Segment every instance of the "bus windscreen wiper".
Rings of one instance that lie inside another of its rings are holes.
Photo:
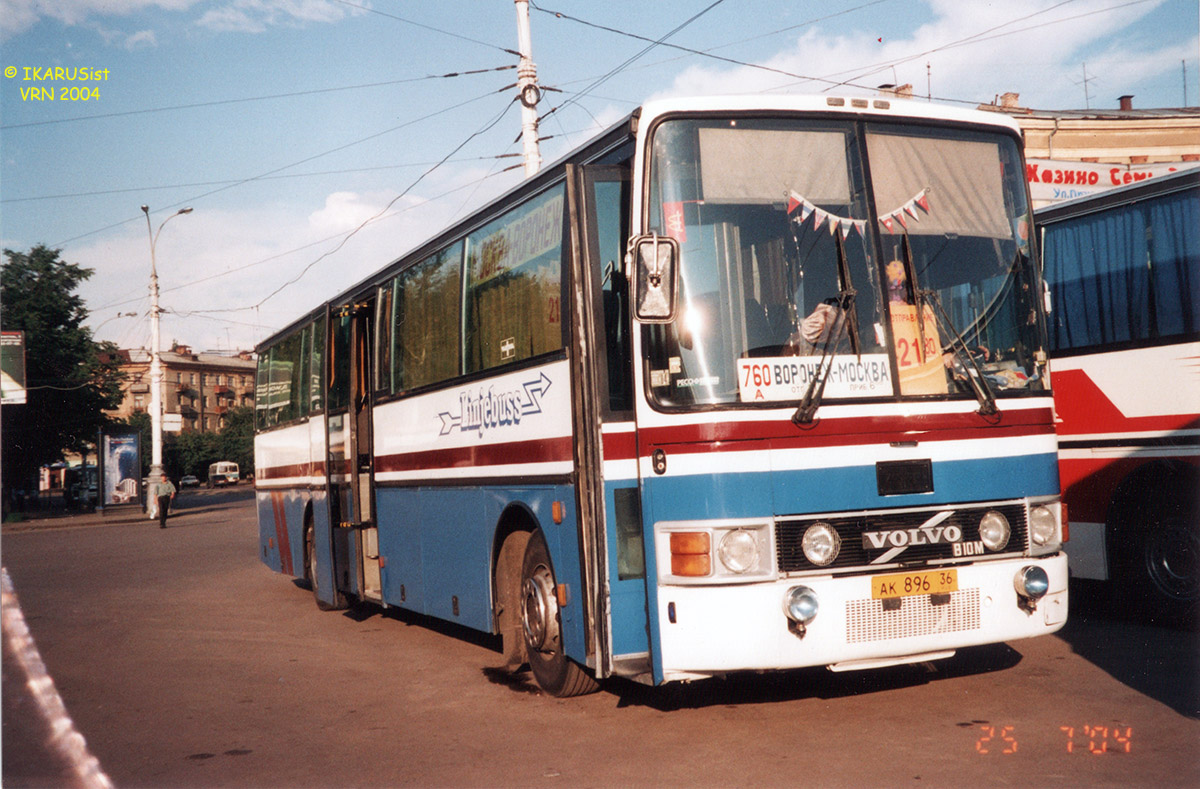
[[[834,358],[832,352],[840,342],[847,330],[848,319],[854,309],[855,292],[851,289],[841,291],[834,301],[837,311],[834,320],[834,327],[826,333],[826,339],[822,346],[818,363],[802,400],[792,417],[792,422],[797,425],[811,424],[822,399],[829,371],[832,367]]]
[[[931,290],[919,290],[918,295],[919,302],[932,304],[934,308],[933,313],[940,329],[953,338],[949,346],[966,373],[967,380],[980,405],[979,414],[986,416],[996,415],[998,412],[993,391],[975,357],[969,350],[965,340],[947,315],[936,293]]]
[[[856,291],[853,287],[843,240],[840,234],[834,233],[837,254],[838,276],[841,289],[835,300],[836,308],[834,327],[827,332],[816,369],[803,398],[792,418],[794,424],[799,425],[811,423],[820,404],[828,375],[833,363],[833,352],[849,329],[852,351],[861,358],[861,349],[855,302]]]

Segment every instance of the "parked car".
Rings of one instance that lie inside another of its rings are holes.
[[[180,488],[193,487],[198,487],[200,483],[197,477],[193,475],[184,475],[180,480]]]

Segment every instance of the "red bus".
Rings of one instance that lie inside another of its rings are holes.
[[[1197,168],[1038,210],[1049,304],[1048,324],[1058,428],[1061,485],[1071,525],[1069,561],[1072,577],[1114,581],[1121,597],[1136,603],[1151,619],[1176,620],[1194,617],[1200,597],[1200,230],[1200,172]]]

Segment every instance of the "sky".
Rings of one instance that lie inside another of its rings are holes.
[[[127,348],[148,348],[151,237],[161,290],[163,348],[175,341],[198,350],[247,350],[304,313],[378,270],[522,179],[519,105],[515,103],[517,24],[513,0],[390,2],[386,0],[0,0],[0,243],[17,252],[43,243],[95,273],[77,291],[85,298],[95,336]],[[1119,95],[1132,94],[1139,109],[1200,105],[1200,8],[1195,0],[620,0],[534,0],[530,10],[532,53],[545,94],[540,106],[543,159],[549,164],[651,98],[726,93],[873,95],[881,83],[912,84],[917,97],[971,107],[1016,91],[1022,105],[1042,110],[1116,108]],[[50,81],[55,67],[94,77],[86,82]]]

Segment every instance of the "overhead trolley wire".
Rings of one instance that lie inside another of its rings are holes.
[[[439,28],[367,6],[347,0],[332,0],[342,5],[394,20],[417,27],[465,41],[501,51],[519,58],[521,53],[512,49],[477,39],[458,33]]]
[[[674,28],[657,40],[652,40],[638,36],[634,36],[650,42],[650,44],[596,80],[585,89],[548,111],[543,118],[552,114],[563,108],[579,102],[579,100],[653,49],[663,44],[669,38],[725,1],[723,0],[716,0]]]
[[[164,211],[190,204],[209,196],[275,175],[291,168],[349,148],[409,126],[482,100],[494,95],[496,91],[489,92],[413,119],[384,130],[305,158],[229,184],[166,206]],[[74,241],[142,219],[139,215],[57,242],[50,246],[58,248]]]
[[[308,263],[297,275],[274,290],[255,304],[244,307],[208,310],[195,310],[194,313],[217,313],[236,312],[258,308],[279,293],[302,278],[320,261],[336,253],[354,236],[369,224],[379,218],[399,200],[405,196],[427,176],[439,168],[453,156],[475,138],[485,133],[498,124],[517,99],[514,97],[505,105],[504,109],[489,122],[466,138],[456,146],[437,163],[425,171],[399,193],[381,210],[344,235],[337,245]]]
[[[514,64],[502,66],[469,70],[355,85],[324,88],[320,88],[259,96],[217,100],[154,108],[149,108],[65,118],[52,119],[0,126],[0,130],[9,131],[22,128],[137,115],[202,108],[287,98],[292,98],[346,91],[413,83],[418,82],[453,78],[515,69],[518,67]]]

